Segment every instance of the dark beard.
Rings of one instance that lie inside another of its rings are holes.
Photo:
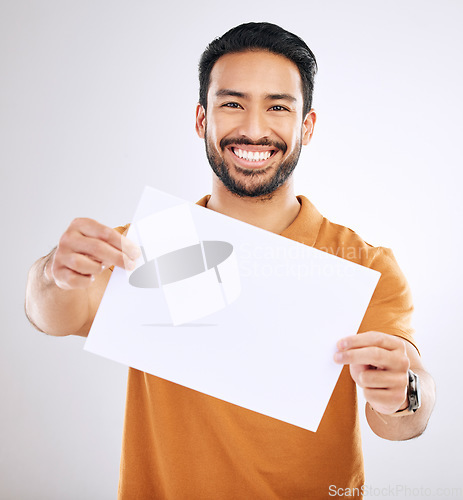
[[[214,172],[228,190],[239,197],[262,197],[271,198],[272,193],[286,182],[293,172],[298,162],[301,151],[302,145],[300,140],[297,150],[293,153],[284,161],[280,164],[272,177],[266,181],[264,181],[266,170],[260,171],[252,169],[244,169],[235,165],[233,167],[243,175],[251,179],[251,186],[247,186],[245,183],[234,179],[230,173],[230,169],[225,162],[209,144],[206,129],[205,134],[205,141],[206,153],[210,166]],[[229,139],[220,141],[220,146],[223,152],[226,145],[233,144],[260,145],[265,146],[274,146],[285,153],[287,149],[286,145],[282,143],[275,143],[264,140],[257,142],[252,142],[243,138],[236,140]],[[258,182],[259,178],[263,178],[261,182]],[[253,180],[257,180],[254,184]]]

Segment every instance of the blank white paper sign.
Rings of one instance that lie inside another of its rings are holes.
[[[195,227],[189,234],[198,234],[199,242],[192,236],[184,243],[179,235],[172,236],[173,244],[163,243],[167,253],[151,259],[145,255],[137,263],[137,268],[132,274],[115,267],[85,346],[86,350],[223,400],[312,431],[316,431],[342,368],[332,361],[338,339],[357,332],[378,280],[380,273],[196,205],[182,200],[147,186],[143,194],[127,236],[143,246],[143,235],[134,233],[137,221],[177,205]],[[172,227],[168,228],[159,238],[165,242]],[[155,241],[157,236],[150,234],[146,241]],[[170,313],[169,307],[174,307],[176,318]],[[148,278],[143,274],[146,269],[151,273]]]
[[[164,286],[163,290],[171,314],[173,326],[175,326],[208,316],[214,312],[225,307],[225,302],[221,292],[221,286],[213,268],[187,279],[175,282]]]
[[[162,255],[179,248],[199,243],[199,241],[192,217],[187,204],[183,204],[170,208],[166,208],[160,212],[154,213],[137,221],[136,226],[137,236],[144,244],[146,256],[150,259]]]

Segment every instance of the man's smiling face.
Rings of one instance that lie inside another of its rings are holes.
[[[283,56],[260,50],[226,54],[215,63],[211,73],[207,101],[207,112],[198,104],[196,126],[199,136],[205,139],[207,157],[214,172],[228,190],[240,196],[256,197],[269,195],[286,182],[292,173],[298,161],[302,145],[309,143],[315,120],[314,111],[303,117],[303,100],[299,70],[293,62]]]

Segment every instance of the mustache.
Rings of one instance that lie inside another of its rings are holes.
[[[236,145],[261,146],[268,147],[273,147],[285,153],[287,149],[287,145],[285,143],[278,141],[274,141],[264,138],[260,140],[256,141],[252,141],[244,136],[239,138],[223,138],[219,144],[222,150],[224,150],[226,146],[233,144]]]

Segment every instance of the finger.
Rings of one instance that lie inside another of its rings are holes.
[[[381,413],[386,414],[394,413],[396,411],[403,405],[407,397],[406,390],[398,389],[365,389],[363,390],[365,398],[373,408]]]
[[[140,247],[124,235],[121,235],[121,248],[124,254],[130,259],[134,261],[135,261],[141,257],[142,253]]]
[[[383,370],[367,369],[356,374],[355,381],[359,386],[365,389],[384,389],[399,388],[403,390],[406,389],[408,382],[408,377],[407,373],[400,373]]]
[[[120,250],[103,240],[83,235],[80,231],[72,230],[65,233],[62,237],[58,246],[57,260],[59,264],[66,262],[66,267],[74,268],[67,264],[70,255],[80,254],[88,257],[99,263],[109,266],[116,265],[123,268],[131,269],[135,268],[135,262],[129,258]],[[118,238],[121,238],[121,235],[117,234]]]
[[[74,220],[72,224],[73,227],[86,237],[103,241],[126,254],[131,260],[135,260],[140,257],[140,250],[137,245],[124,236],[123,236],[115,229],[104,225],[92,219],[80,218]]]
[[[395,356],[391,355],[391,351],[378,347],[375,346],[371,347],[367,347],[351,349],[347,351],[335,352],[334,359],[337,363],[342,364],[371,365],[381,369],[385,369],[393,366]]]
[[[104,241],[93,238],[82,236],[76,244],[75,251],[85,255],[102,264],[108,267],[114,265],[119,267],[131,269],[135,268],[135,262],[125,255],[122,251],[117,249],[113,246]]]
[[[351,349],[361,348],[371,346],[376,346],[388,350],[400,349],[405,352],[405,341],[402,339],[396,336],[380,332],[371,331],[343,338],[338,341],[337,346],[340,351]]]
[[[89,287],[94,281],[94,276],[90,275],[83,275],[75,272],[70,269],[62,267],[62,268],[58,270],[56,274],[54,274],[54,280],[57,286],[65,290],[80,289],[85,289]]]
[[[87,255],[85,255],[73,252],[64,255],[60,262],[62,266],[82,275],[96,275],[101,273],[107,266],[98,261],[95,260]]]

